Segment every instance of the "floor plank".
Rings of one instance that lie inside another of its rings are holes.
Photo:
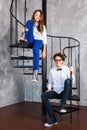
[[[12,105],[6,107],[0,108],[0,130],[43,130],[47,129],[54,130],[66,130],[64,129],[71,130],[86,130],[87,128],[87,107],[83,107],[81,106],[80,108],[79,115],[78,117],[77,111],[72,113],[74,114],[73,115],[72,124],[70,124],[70,118],[69,116],[71,115],[67,114],[62,116],[62,121],[59,121],[59,115],[58,117],[57,115],[59,123],[57,124],[59,125],[53,126],[50,128],[46,128],[43,126],[46,121],[48,118],[48,116],[42,116],[42,112],[41,109],[42,111],[41,107],[42,109],[41,103],[29,102],[21,102],[23,103],[19,103]]]

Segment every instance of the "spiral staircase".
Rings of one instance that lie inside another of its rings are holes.
[[[72,124],[72,112],[75,111],[79,110],[80,92],[80,42],[76,39],[71,37],[59,36],[55,36],[47,35],[48,44],[47,47],[47,56],[43,61],[40,55],[40,63],[39,68],[40,66],[39,75],[43,76],[42,77],[42,91],[43,93],[46,89],[47,79],[47,71],[54,65],[52,59],[54,53],[56,52],[60,52],[64,54],[66,58],[65,63],[65,64],[69,66],[73,66],[75,69],[75,84],[71,86],[72,88],[71,98],[69,99],[70,103],[69,103],[70,105],[68,109],[67,113],[70,113],[70,121]],[[23,74],[26,75],[32,75],[33,73],[33,65],[32,46],[27,43],[20,43],[19,41],[20,33],[20,29],[24,26],[26,21],[27,6],[27,0],[23,0],[23,12],[24,16],[22,20],[19,20],[19,16],[18,11],[19,11],[18,6],[19,8],[18,1],[19,0],[13,0],[11,1],[10,12],[10,46],[9,44],[10,50],[10,58],[12,66],[12,67],[17,68],[19,68],[23,70]],[[55,112],[61,115],[61,114],[58,109],[58,106],[53,106]],[[46,113],[46,112],[44,107],[42,103],[42,114],[45,115]],[[76,102],[76,105],[74,106],[73,107],[73,102]]]

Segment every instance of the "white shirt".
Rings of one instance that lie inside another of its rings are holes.
[[[52,89],[53,87],[53,91],[57,92],[59,95],[64,89],[64,83],[66,79],[70,79],[70,71],[69,67],[68,67],[64,65],[62,65],[61,69],[63,70],[59,70],[57,71],[58,68],[56,67],[52,68],[49,73],[48,83],[47,87],[48,89]]]
[[[42,33],[38,31],[36,26],[34,26],[33,29],[34,39],[37,40],[42,40],[43,42],[43,44],[47,44],[47,35],[45,26],[44,25],[44,29]]]

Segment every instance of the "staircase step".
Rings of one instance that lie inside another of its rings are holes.
[[[11,59],[12,60],[32,60],[33,58],[34,57],[24,56],[13,56],[12,54]]]
[[[71,100],[79,101],[81,99],[77,96],[79,95],[72,95],[71,98]]]
[[[32,44],[28,44],[26,41],[25,43],[21,43],[11,44],[8,46],[11,48],[28,48],[32,49],[33,47],[33,45]]]
[[[25,65],[15,65],[14,67],[14,65],[11,67],[16,68],[29,68],[33,70],[33,66]],[[43,67],[41,65],[38,67]]]
[[[24,72],[23,75],[33,75],[33,73],[28,73],[30,72],[26,73],[28,72]],[[42,75],[42,73],[38,73],[38,75]]]
[[[11,58],[11,60],[32,60],[33,58],[34,57],[24,56],[18,56],[12,55]],[[40,56],[40,61],[42,59]]]
[[[32,66],[24,65],[14,65],[11,67],[16,68],[34,68]]]

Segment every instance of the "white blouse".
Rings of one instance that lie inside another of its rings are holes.
[[[36,26],[34,26],[33,29],[34,39],[37,40],[42,40],[43,42],[43,44],[47,44],[47,35],[45,25],[44,27],[44,31],[41,33],[38,31]]]

